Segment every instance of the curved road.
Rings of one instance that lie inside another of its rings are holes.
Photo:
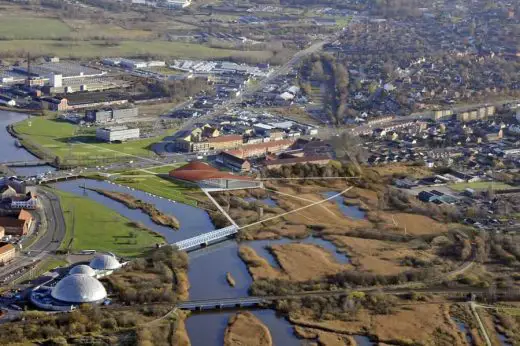
[[[42,235],[21,254],[20,254],[9,264],[2,268],[0,275],[0,283],[5,280],[9,283],[15,280],[24,274],[24,270],[19,270],[35,262],[41,260],[45,257],[53,253],[58,249],[66,234],[66,226],[59,199],[55,195],[50,192],[40,188],[38,192],[47,224],[47,228]],[[15,274],[10,276],[13,272]]]

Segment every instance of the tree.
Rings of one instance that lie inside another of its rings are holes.
[[[61,168],[60,167],[62,163],[61,157],[60,156],[56,156],[54,159],[54,164],[57,168]]]

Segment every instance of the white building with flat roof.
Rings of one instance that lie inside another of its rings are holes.
[[[116,126],[114,127],[98,128],[96,131],[96,138],[100,140],[108,142],[121,141],[121,142],[133,139],[138,139],[140,136],[140,128],[129,128],[125,126]]]

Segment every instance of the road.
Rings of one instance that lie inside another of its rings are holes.
[[[240,96],[226,100],[222,104],[218,105],[211,111],[202,116],[195,118],[191,118],[184,122],[179,131],[189,130],[191,128],[197,123],[208,121],[213,117],[221,114],[235,105],[239,104],[243,100],[251,96],[255,93],[274,81],[278,77],[288,73],[297,65],[301,62],[303,58],[322,49],[325,44],[334,41],[339,34],[337,34],[326,40],[317,42],[303,50],[297,52],[290,60],[273,71],[268,76],[257,83],[245,89]]]
[[[47,230],[28,248],[23,250],[23,253],[20,254],[10,263],[1,269],[0,276],[0,282],[10,283],[22,276],[25,272],[24,267],[32,264],[55,252],[59,247],[66,234],[66,227],[64,218],[59,199],[51,193],[40,188],[38,191],[43,210],[45,211],[45,216],[47,223]],[[30,256],[28,253],[30,250]]]

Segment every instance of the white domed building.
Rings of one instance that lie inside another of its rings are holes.
[[[96,275],[96,273],[94,269],[93,270],[90,266],[83,264],[82,264],[74,266],[69,272],[69,275],[76,274],[83,274],[87,275],[91,277],[95,277]]]
[[[100,254],[93,258],[89,264],[89,265],[95,272],[97,278],[105,276],[112,274],[114,270],[121,268],[121,263],[117,259],[117,258],[111,255],[105,254]]]
[[[58,282],[51,292],[51,297],[59,302],[71,304],[100,303],[107,297],[107,293],[103,285],[97,279],[85,274],[73,274],[67,276]]]

